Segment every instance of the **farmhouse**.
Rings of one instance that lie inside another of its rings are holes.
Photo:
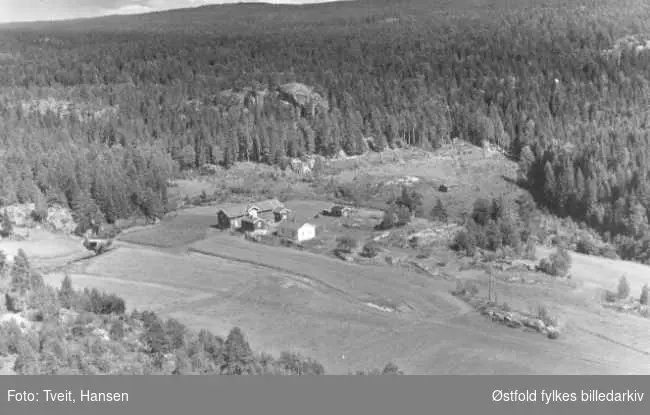
[[[256,216],[262,213],[273,212],[277,209],[285,208],[284,206],[279,200],[275,199],[270,199],[266,200],[260,201],[249,205],[248,209],[248,213],[252,216]]]
[[[273,214],[274,210],[285,207],[278,199],[269,199],[258,202],[249,204],[243,204],[223,207],[218,211],[217,216],[218,226],[222,229],[238,229],[242,227],[242,221],[247,217],[264,219],[265,214]]]
[[[317,227],[313,224],[306,222],[286,222],[279,225],[277,231],[278,236],[289,239],[295,240],[299,242],[310,240],[316,237],[316,233]]]

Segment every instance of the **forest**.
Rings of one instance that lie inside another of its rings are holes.
[[[650,185],[647,161],[650,156],[650,53],[643,47],[650,20],[650,6],[639,0],[547,0],[513,5],[504,0],[482,4],[461,1],[435,5],[422,0],[385,2],[369,1],[303,6],[238,5],[214,6],[137,16],[119,16],[68,23],[16,24],[0,26],[0,158],[0,204],[32,201],[41,206],[56,202],[70,206],[80,220],[93,218],[111,222],[138,212],[152,217],[167,211],[167,182],[182,170],[195,169],[207,163],[228,165],[243,160],[278,165],[305,154],[358,154],[367,150],[367,137],[373,137],[374,149],[409,145],[431,150],[456,137],[478,144],[486,141],[499,146],[520,164],[520,185],[529,189],[541,209],[587,224],[616,245],[622,258],[648,262]],[[275,95],[249,106],[230,99],[243,91],[274,91],[291,81],[308,86],[327,104],[316,111],[294,111]],[[617,42],[629,34],[641,36]]]

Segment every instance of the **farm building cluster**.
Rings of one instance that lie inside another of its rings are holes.
[[[319,215],[339,217],[347,216],[350,211],[349,207],[337,205],[326,211],[318,212],[309,219],[302,219],[277,199],[269,199],[252,203],[224,206],[217,211],[217,221],[219,228],[251,234],[258,235],[275,234],[282,238],[298,242],[314,239],[317,235],[320,227]]]

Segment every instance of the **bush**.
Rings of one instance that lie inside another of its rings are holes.
[[[377,256],[379,251],[379,248],[376,242],[372,241],[370,241],[363,246],[362,255],[363,256],[369,258],[373,258]]]
[[[123,339],[124,335],[124,325],[122,321],[121,320],[117,320],[112,323],[110,328],[109,331],[109,335],[112,341],[120,341]]]
[[[124,313],[126,308],[125,305],[125,301],[120,297],[114,294],[100,293],[98,290],[94,289],[89,292],[85,289],[82,300],[84,311],[91,312],[97,314],[115,314],[120,315]]]
[[[563,247],[558,247],[555,253],[554,253],[547,259],[543,259],[540,261],[539,268],[541,271],[553,276],[558,276],[562,277],[567,276],[571,266],[571,258],[569,253]]]
[[[619,279],[619,283],[617,289],[617,297],[620,299],[625,299],[629,297],[630,293],[630,287],[628,282],[625,276],[623,276]]]
[[[343,252],[348,253],[352,251],[357,248],[358,244],[357,240],[351,237],[347,236],[341,236],[337,238],[337,246],[336,250],[339,252]]]
[[[456,288],[451,292],[452,295],[461,297],[468,296],[474,296],[478,294],[479,290],[475,283],[471,281],[467,281],[457,280],[456,284]]]
[[[604,301],[607,302],[611,303],[617,301],[617,294],[612,291],[608,290],[607,290],[604,295]]]
[[[34,221],[39,223],[43,223],[47,220],[48,214],[47,207],[43,206],[40,206],[31,212],[31,216]]]
[[[476,251],[476,239],[466,230],[460,230],[455,236],[451,247],[454,251],[463,252],[469,256],[473,256]]]
[[[598,255],[600,252],[599,248],[596,245],[593,240],[583,237],[576,244],[576,252],[583,254],[590,255]]]

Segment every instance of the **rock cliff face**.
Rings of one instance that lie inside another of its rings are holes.
[[[277,92],[279,100],[287,102],[299,110],[302,116],[314,116],[319,112],[329,110],[329,104],[327,100],[319,95],[313,88],[303,84],[295,82],[280,85]]]
[[[260,88],[246,87],[239,90],[228,89],[220,92],[219,97],[228,105],[240,107],[246,110],[249,110],[255,107],[262,107],[266,99],[277,100],[287,106],[294,108],[301,117],[313,117],[318,113],[329,110],[329,104],[327,100],[319,94],[311,87],[301,83],[295,82],[291,82],[279,86],[274,90],[270,91],[265,88]]]

